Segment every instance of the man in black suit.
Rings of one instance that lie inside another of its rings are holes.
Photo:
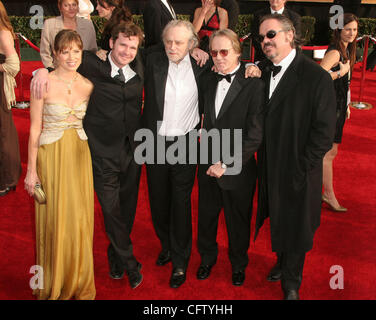
[[[183,284],[186,278],[186,271],[191,252],[192,240],[191,207],[191,194],[195,177],[196,163],[189,163],[189,152],[185,149],[179,155],[185,159],[174,164],[168,156],[168,148],[181,141],[189,141],[197,144],[197,135],[193,138],[190,134],[201,125],[198,104],[198,92],[200,75],[204,72],[205,68],[200,68],[188,53],[198,45],[198,39],[191,23],[187,21],[175,20],[168,23],[163,32],[163,40],[166,49],[162,52],[155,52],[148,55],[145,73],[145,101],[143,113],[143,123],[145,128],[150,129],[155,138],[154,153],[160,152],[163,156],[163,161],[158,161],[157,156],[150,162],[146,163],[149,196],[152,219],[156,233],[161,243],[162,250],[157,260],[157,265],[162,266],[172,260],[173,268],[170,283],[171,288],[177,288]],[[166,145],[166,150],[158,149],[158,141]]]
[[[265,57],[260,45],[256,40],[259,31],[260,21],[262,17],[266,15],[278,13],[278,14],[282,14],[288,18],[293,22],[294,27],[296,31],[296,36],[299,38],[301,35],[301,19],[300,15],[292,10],[285,7],[287,0],[269,0],[270,7],[259,10],[254,13],[254,18],[252,24],[252,38],[255,49],[255,53],[254,60],[255,62],[263,60]]]
[[[312,249],[314,234],[320,223],[322,180],[322,162],[324,154],[331,148],[334,136],[336,119],[335,94],[332,80],[328,73],[318,65],[298,51],[293,23],[283,15],[267,15],[260,21],[259,40],[267,59],[259,64],[266,87],[266,95],[267,99],[263,143],[258,154],[260,169],[258,212],[256,222],[256,234],[266,218],[270,216],[272,250],[277,253],[278,261],[267,277],[269,281],[281,281],[285,299],[292,300],[299,300],[299,289],[301,285],[305,253]]]
[[[147,0],[144,11],[143,15],[145,36],[145,48],[147,49],[153,46],[158,45],[159,49],[163,48],[163,43],[161,38],[163,29],[168,23],[170,21],[177,18],[175,12],[173,8],[170,0]]]
[[[134,162],[133,153],[135,147],[134,134],[140,127],[143,84],[144,80],[142,60],[138,52],[139,45],[143,42],[143,34],[139,27],[133,24],[122,23],[114,28],[110,42],[111,49],[106,61],[102,61],[94,54],[85,50],[83,54],[82,64],[77,71],[94,83],[94,88],[88,106],[84,120],[84,128],[87,135],[92,158],[95,191],[102,208],[106,232],[110,241],[107,253],[110,269],[110,278],[115,279],[121,279],[126,271],[131,287],[135,288],[142,282],[141,265],[134,256],[130,235],[134,221],[137,202],[140,173],[140,166]],[[38,79],[46,73],[38,71]],[[43,79],[40,82],[42,88],[47,81]]]
[[[200,143],[202,147],[207,136],[205,132],[217,131],[219,138],[213,147],[222,151],[220,155],[221,161],[214,160],[215,156],[211,152],[214,142],[207,144],[207,149],[200,148],[200,157],[204,152],[210,154],[208,163],[200,164],[198,173],[199,185],[198,242],[198,248],[201,255],[201,264],[197,272],[197,278],[201,280],[206,279],[210,274],[211,268],[216,262],[218,251],[216,240],[219,214],[223,206],[229,242],[229,256],[232,267],[232,284],[238,286],[242,285],[245,279],[245,270],[248,263],[248,250],[250,241],[250,225],[257,172],[254,154],[261,144],[263,128],[264,84],[260,79],[244,79],[245,65],[239,61],[241,56],[241,46],[237,36],[234,32],[228,29],[215,31],[210,39],[210,51],[214,63],[220,74],[209,72],[204,79],[201,99],[204,112],[203,130]],[[240,141],[236,141],[236,130],[240,130]],[[234,153],[235,160],[233,162],[229,153]],[[232,168],[236,172],[230,172]]]

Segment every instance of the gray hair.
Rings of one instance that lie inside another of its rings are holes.
[[[296,33],[296,30],[291,20],[285,16],[281,14],[270,14],[263,16],[260,21],[260,26],[264,21],[273,19],[278,21],[281,24],[283,31],[292,31],[293,33],[293,39],[291,43],[290,43],[292,48],[299,48],[303,43],[302,39],[299,38]]]
[[[193,41],[193,48],[195,48],[198,46],[199,42],[199,38],[191,22],[184,20],[171,20],[165,27],[163,31],[162,36],[163,42],[165,39],[166,33],[167,33],[169,29],[174,27],[183,26],[189,31],[190,31],[191,35],[189,39]]]

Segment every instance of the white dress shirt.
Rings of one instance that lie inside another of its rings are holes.
[[[269,91],[269,99],[270,99],[273,93],[282,77],[285,72],[295,57],[296,55],[296,51],[295,49],[291,49],[293,50],[278,64],[274,66],[280,66],[282,67],[280,71],[274,78],[272,74],[271,75]]]
[[[196,127],[200,120],[198,109],[198,90],[189,55],[188,53],[178,64],[169,61],[169,65],[165,91],[164,106],[163,119],[161,127],[158,133],[163,136],[179,136],[184,135]]]
[[[226,79],[222,79],[222,80],[218,82],[215,100],[215,112],[216,118],[217,118],[221,108],[224,100],[235,76],[235,74],[231,76],[231,83],[229,83]],[[232,70],[229,74],[235,73],[240,67],[240,63],[239,63],[236,68]],[[223,75],[223,74],[219,72],[219,74]]]
[[[166,7],[169,11],[174,19],[177,19],[175,12],[171,4],[171,6],[170,6],[167,1],[168,0],[161,0],[161,1]]]
[[[273,10],[270,6],[271,14],[283,14],[284,8],[284,7],[277,11]]]
[[[131,68],[129,65],[130,64],[126,64],[122,69],[125,79],[125,83],[134,77],[136,74]],[[111,57],[112,51],[111,51],[108,56],[109,61],[111,65],[111,77],[113,78],[120,73],[118,73],[118,72],[120,68],[116,66]]]

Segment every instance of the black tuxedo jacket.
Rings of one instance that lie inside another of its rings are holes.
[[[271,15],[270,7],[259,10],[255,12],[254,17],[252,24],[252,35],[253,43],[255,47],[255,61],[261,61],[266,57],[262,51],[261,46],[254,38],[259,34],[259,29],[261,18],[266,15]],[[295,28],[297,37],[301,37],[301,16],[297,13],[285,7],[282,14],[291,20]]]
[[[307,252],[312,248],[314,233],[320,223],[322,183],[322,161],[324,156],[332,147],[336,123],[336,100],[333,82],[328,72],[298,51],[296,56],[282,77],[271,97],[267,102],[265,112],[264,140],[258,156],[258,162],[260,169],[258,211],[256,223],[256,235],[264,220],[269,216],[270,222],[272,245],[272,250],[278,252]],[[262,75],[268,93],[270,81],[270,72],[265,64]]]
[[[224,175],[217,180],[220,187],[227,190],[238,188],[247,185],[256,179],[256,163],[254,155],[261,143],[263,135],[264,109],[264,100],[265,94],[263,81],[256,78],[244,79],[245,69],[244,64],[242,64],[231,84],[217,118],[215,115],[215,100],[217,89],[217,80],[214,72],[208,71],[203,80],[203,88],[200,92],[201,94],[200,101],[202,104],[204,114],[203,129],[210,130],[214,128],[221,130],[224,129],[230,129],[231,134],[230,143],[230,149],[233,154],[234,146],[233,129],[242,129],[242,152],[241,156],[242,170],[238,175]],[[205,175],[208,168],[212,163],[210,154],[212,149],[209,142],[208,155],[209,153],[209,164],[202,164],[199,169],[200,175]],[[222,144],[222,135],[220,134],[221,146]]]
[[[151,130],[156,136],[157,132],[157,121],[163,121],[164,105],[165,91],[168,73],[169,61],[165,51],[160,52],[154,52],[148,55],[146,60],[145,79],[145,96],[143,114],[143,126]],[[197,65],[195,60],[191,57],[190,58],[199,93],[201,89],[201,76],[210,66],[209,62],[202,68]]]
[[[83,123],[85,131],[87,135],[91,152],[100,157],[117,157],[128,139],[133,150],[135,149],[134,134],[140,127],[140,122],[142,102],[142,94],[144,78],[143,64],[140,53],[136,56],[135,60],[131,62],[130,66],[137,75],[125,83],[115,79],[111,78],[111,66],[109,60],[103,61],[98,58],[94,53],[84,51],[82,63],[78,71],[95,85],[91,96]]]
[[[163,3],[159,0],[148,0],[145,6],[143,17],[144,22],[145,44],[145,48],[148,48],[152,46],[158,45],[157,50],[161,49],[163,45],[161,38],[163,29],[167,25],[169,21],[173,20],[173,17],[170,12]]]

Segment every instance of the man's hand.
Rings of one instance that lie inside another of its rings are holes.
[[[191,53],[191,55],[196,61],[198,66],[199,65],[201,68],[206,63],[209,58],[209,54],[204,51],[198,48],[194,48]]]
[[[34,76],[31,81],[30,90],[31,95],[37,99],[42,99],[49,88],[49,82],[48,73],[49,73],[47,69],[41,68],[36,71]]]
[[[106,61],[107,57],[107,53],[108,51],[101,49],[97,51],[96,54],[102,61]]]
[[[208,175],[217,178],[219,178],[225,173],[226,169],[222,168],[222,165],[220,161],[215,164],[210,166],[206,173]]]
[[[251,78],[255,77],[260,78],[262,73],[260,69],[255,65],[251,65],[247,67],[245,73],[245,78]]]

